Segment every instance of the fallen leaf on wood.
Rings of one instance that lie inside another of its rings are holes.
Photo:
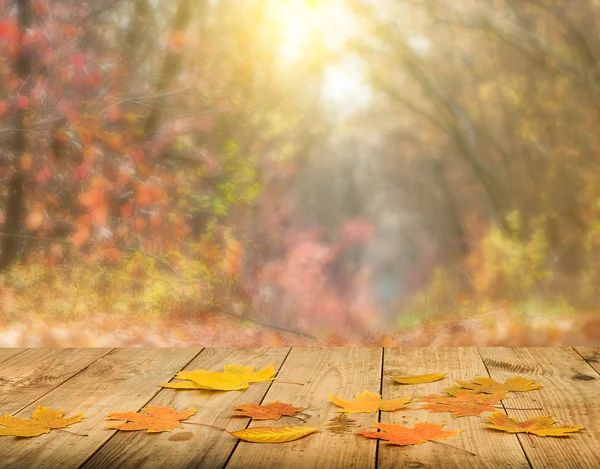
[[[222,391],[241,390],[248,388],[248,382],[243,379],[238,375],[230,372],[212,372],[202,369],[190,371],[179,371],[176,376],[177,379],[188,380],[188,382],[179,382],[161,383],[160,386],[165,388],[178,389],[216,390]]]
[[[386,375],[391,379],[396,382],[400,384],[410,385],[411,384],[421,384],[434,382],[443,379],[448,373],[436,373],[434,374],[427,374],[411,376],[396,376]]]
[[[544,437],[549,436],[559,437],[564,436],[568,436],[569,433],[576,432],[584,428],[583,426],[551,427],[556,422],[549,416],[539,416],[520,422],[514,417],[509,416],[499,411],[487,417],[488,423],[481,423],[485,427],[511,433],[529,433]]]
[[[398,410],[404,407],[410,402],[412,398],[402,398],[390,400],[382,400],[379,395],[365,391],[357,396],[356,397],[356,401],[347,401],[331,395],[328,396],[336,405],[345,409],[337,412],[356,413],[372,413],[380,410],[385,411],[393,411]]]
[[[384,440],[391,444],[400,445],[408,445],[421,444],[430,441],[442,440],[459,434],[463,430],[445,431],[441,430],[443,424],[436,424],[425,422],[416,424],[411,428],[396,424],[391,424],[379,423],[373,426],[373,427],[383,431],[378,432],[368,431],[357,432],[366,437]]]
[[[231,415],[250,417],[257,420],[279,420],[281,416],[293,416],[307,408],[296,408],[289,404],[283,403],[276,401],[266,405],[248,404],[236,405],[236,411],[231,412]]]
[[[473,390],[480,393],[487,393],[491,394],[495,393],[522,392],[534,390],[541,388],[541,384],[535,383],[534,381],[521,377],[510,378],[504,383],[500,383],[493,379],[488,378],[476,377],[472,383],[457,381],[460,387]]]
[[[11,416],[8,414],[0,417],[0,436],[34,437],[45,433],[49,433],[52,429],[60,429],[69,426],[82,420],[84,413],[79,414],[69,418],[63,418],[63,410],[55,411],[47,407],[39,406],[33,411],[31,420]]]
[[[189,381],[187,382],[181,382],[163,383],[159,385],[167,388],[178,389],[217,390],[222,391],[242,390],[248,388],[249,383],[263,381],[271,380],[276,374],[273,363],[263,369],[258,371],[254,371],[254,366],[245,366],[233,364],[229,365],[224,365],[224,372],[213,372],[201,369],[189,371],[181,371],[177,373],[176,378]]]
[[[260,443],[279,443],[293,441],[308,435],[317,431],[319,428],[296,427],[292,426],[287,426],[285,427],[264,427],[250,428],[234,432],[228,432],[232,435],[245,441]]]
[[[419,409],[428,410],[432,412],[452,412],[453,418],[468,416],[477,416],[486,411],[496,411],[493,405],[499,403],[506,395],[501,393],[489,394],[482,394],[469,390],[459,390],[450,395],[431,395],[420,397],[418,401],[428,403]]]
[[[258,371],[254,371],[255,367],[253,366],[244,366],[235,364],[225,365],[223,370],[237,375],[246,382],[251,383],[272,380],[276,373],[273,363]]]
[[[327,426],[329,431],[336,433],[340,433],[349,432],[351,428],[359,426],[354,419],[349,419],[346,413],[341,413],[328,421],[332,424]]]
[[[180,421],[188,418],[196,413],[196,408],[189,408],[180,412],[176,412],[172,406],[148,406],[142,409],[147,414],[137,413],[132,411],[122,412],[113,412],[108,415],[108,419],[115,420],[124,420],[133,422],[134,423],[112,424],[107,426],[108,428],[129,431],[146,430],[148,433],[170,431],[178,427],[183,428]]]

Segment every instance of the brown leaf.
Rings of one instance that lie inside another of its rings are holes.
[[[420,408],[434,412],[451,412],[454,418],[466,416],[477,416],[486,411],[496,411],[493,405],[499,403],[506,395],[501,393],[491,394],[483,394],[468,390],[453,391],[453,395],[431,395],[420,397],[418,401],[428,403]]]
[[[250,417],[257,420],[279,420],[283,416],[293,416],[297,413],[301,412],[307,408],[296,408],[289,404],[283,403],[276,401],[266,405],[248,404],[236,405],[237,411],[231,412],[231,415]]]
[[[147,430],[148,433],[153,432],[157,432],[170,431],[178,427],[182,428],[180,421],[188,418],[196,413],[196,408],[190,408],[180,412],[176,412],[172,406],[148,406],[141,410],[147,413],[143,414],[130,411],[124,412],[113,412],[109,414],[108,419],[115,420],[124,420],[133,422],[134,423],[113,424],[106,427],[126,431]]]

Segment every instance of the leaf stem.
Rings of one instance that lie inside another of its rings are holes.
[[[195,422],[185,421],[181,421],[181,423],[187,424],[191,424],[196,425],[209,427],[223,431],[226,431],[226,429],[208,424],[201,423]]]
[[[452,445],[438,441],[436,441],[428,440],[434,443],[439,444],[453,448],[471,455],[473,456],[477,456],[476,454],[469,451]]]
[[[535,443],[532,437],[529,433],[525,433],[525,434],[529,439],[532,446],[534,448],[536,447]]]

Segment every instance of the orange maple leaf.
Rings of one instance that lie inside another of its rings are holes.
[[[499,403],[506,395],[501,393],[489,394],[483,394],[468,390],[456,390],[450,395],[431,395],[420,397],[419,401],[427,403],[426,405],[420,408],[434,412],[451,412],[454,418],[466,416],[477,416],[486,411],[496,411],[493,405]]]
[[[170,431],[177,427],[183,428],[180,421],[188,418],[196,413],[196,408],[189,408],[180,412],[176,412],[172,406],[148,406],[142,409],[146,414],[137,413],[132,411],[122,412],[113,412],[109,414],[108,419],[115,420],[124,420],[133,422],[135,423],[112,424],[107,426],[108,428],[128,431],[145,430],[149,433],[156,432]]]
[[[79,414],[69,418],[63,418],[63,410],[55,411],[47,407],[39,406],[33,411],[31,420],[14,417],[8,414],[0,417],[0,436],[34,437],[45,433],[49,433],[52,429],[60,429],[81,421],[83,417],[84,413]]]
[[[478,377],[474,379],[472,383],[457,381],[460,387],[473,390],[480,393],[487,393],[492,394],[497,393],[518,392],[524,392],[541,388],[541,384],[536,383],[533,381],[519,376],[508,379],[505,383],[501,383],[491,378],[486,378]]]
[[[411,428],[396,424],[378,423],[372,427],[382,430],[381,432],[365,431],[357,432],[365,437],[385,440],[390,444],[401,445],[406,445],[421,444],[430,441],[442,440],[459,434],[463,430],[445,431],[440,430],[444,424],[435,424],[426,422],[415,424],[414,428]]]
[[[382,400],[379,395],[365,391],[357,396],[356,397],[356,401],[347,401],[331,395],[328,396],[334,403],[344,409],[337,412],[356,413],[372,413],[380,410],[385,411],[393,411],[398,410],[404,407],[410,402],[412,398],[402,398],[390,400]]]
[[[564,436],[568,436],[568,433],[576,432],[584,428],[583,426],[551,427],[556,422],[549,416],[539,416],[520,422],[514,417],[510,417],[502,412],[498,411],[487,417],[488,423],[482,423],[482,426],[489,428],[512,433],[529,433],[544,437],[549,436],[553,436],[557,437]]]
[[[283,403],[276,401],[266,405],[248,404],[236,405],[236,411],[231,412],[231,415],[250,417],[257,420],[279,420],[281,416],[293,416],[307,408],[296,408],[289,404]]]

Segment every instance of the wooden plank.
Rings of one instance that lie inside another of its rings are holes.
[[[574,347],[575,351],[598,373],[600,373],[600,347]]]
[[[172,432],[149,435],[144,432],[121,432],[117,434],[92,457],[82,468],[88,469],[111,468],[163,468],[167,467],[212,469],[223,467],[237,443],[237,439],[224,432],[206,427],[194,425],[184,425],[184,429],[177,429]],[[178,410],[196,406],[197,412],[190,420],[236,431],[245,428],[249,419],[229,416],[236,404],[251,403],[260,403],[268,390],[270,383],[254,383],[245,391],[222,392],[200,391],[184,391],[164,389],[151,401],[151,405],[173,406]],[[185,368],[189,370],[200,368],[216,371],[222,371],[225,364],[255,365],[258,369],[273,363],[278,370],[289,352],[288,348],[271,348],[267,349],[206,349]],[[120,406],[119,410],[128,410]]]
[[[140,409],[160,391],[159,383],[169,379],[199,353],[200,349],[116,349],[103,356],[88,367],[17,414],[19,417],[30,418],[32,411],[40,404],[57,410],[64,409],[66,417],[85,411],[84,421],[69,427],[70,431],[90,435],[86,437],[55,431],[35,438],[15,440],[12,436],[0,438],[0,467],[38,467],[62,469],[78,468],[85,461],[106,441],[117,431],[105,428],[107,414],[112,411],[123,409]]]
[[[423,405],[418,402],[410,405],[410,410],[394,412],[381,412],[381,421],[385,423],[401,424],[410,427],[419,422],[427,422],[444,424],[443,430],[464,430],[461,434],[442,442],[477,454],[473,456],[458,450],[433,443],[403,447],[379,443],[378,468],[385,469],[398,467],[447,468],[530,468],[527,460],[515,435],[504,435],[489,431],[481,427],[481,417],[461,417],[454,420],[450,413],[430,413],[425,410],[416,410]],[[442,372],[448,373],[447,377],[437,382],[418,385],[400,385],[384,376],[382,396],[386,399],[421,396],[431,394],[443,394],[443,390],[453,385],[456,380],[470,380],[478,376],[489,376],[476,348],[467,348],[386,348],[384,352],[384,371],[389,374],[413,375]]]
[[[1,348],[0,351],[0,364],[15,356],[20,354],[27,350],[26,348]]]
[[[293,425],[311,427],[327,425],[330,419],[337,416],[337,408],[328,397],[329,393],[349,400],[364,390],[379,394],[382,358],[382,350],[377,348],[299,349],[293,348],[278,375],[278,380],[304,383],[304,386],[274,382],[264,400],[265,404],[276,400],[302,407],[308,407],[305,413],[312,415],[306,423],[299,423],[293,419],[286,422],[260,421],[252,422],[249,427]],[[257,467],[264,469],[287,467],[302,468],[375,468],[376,441],[356,437],[353,432],[337,433],[325,430],[292,442],[264,445],[240,441],[226,469]],[[364,427],[377,422],[377,413],[371,414],[353,414],[351,418]]]
[[[7,413],[13,414],[46,394],[110,351],[111,349],[89,349],[30,349],[0,364],[0,411],[2,415]]]
[[[600,405],[598,399],[600,395],[600,379],[587,363],[571,348],[500,348],[480,348],[480,353],[492,377],[497,380],[502,381],[518,375],[535,380],[543,385],[540,390],[509,394],[509,398],[504,401],[507,408],[521,408],[540,407],[544,410],[506,410],[508,414],[516,417],[521,420],[540,415],[549,415],[560,425],[585,425],[585,431],[567,437],[559,438],[544,438],[532,436],[535,448],[524,434],[518,436],[533,468],[600,468]]]

